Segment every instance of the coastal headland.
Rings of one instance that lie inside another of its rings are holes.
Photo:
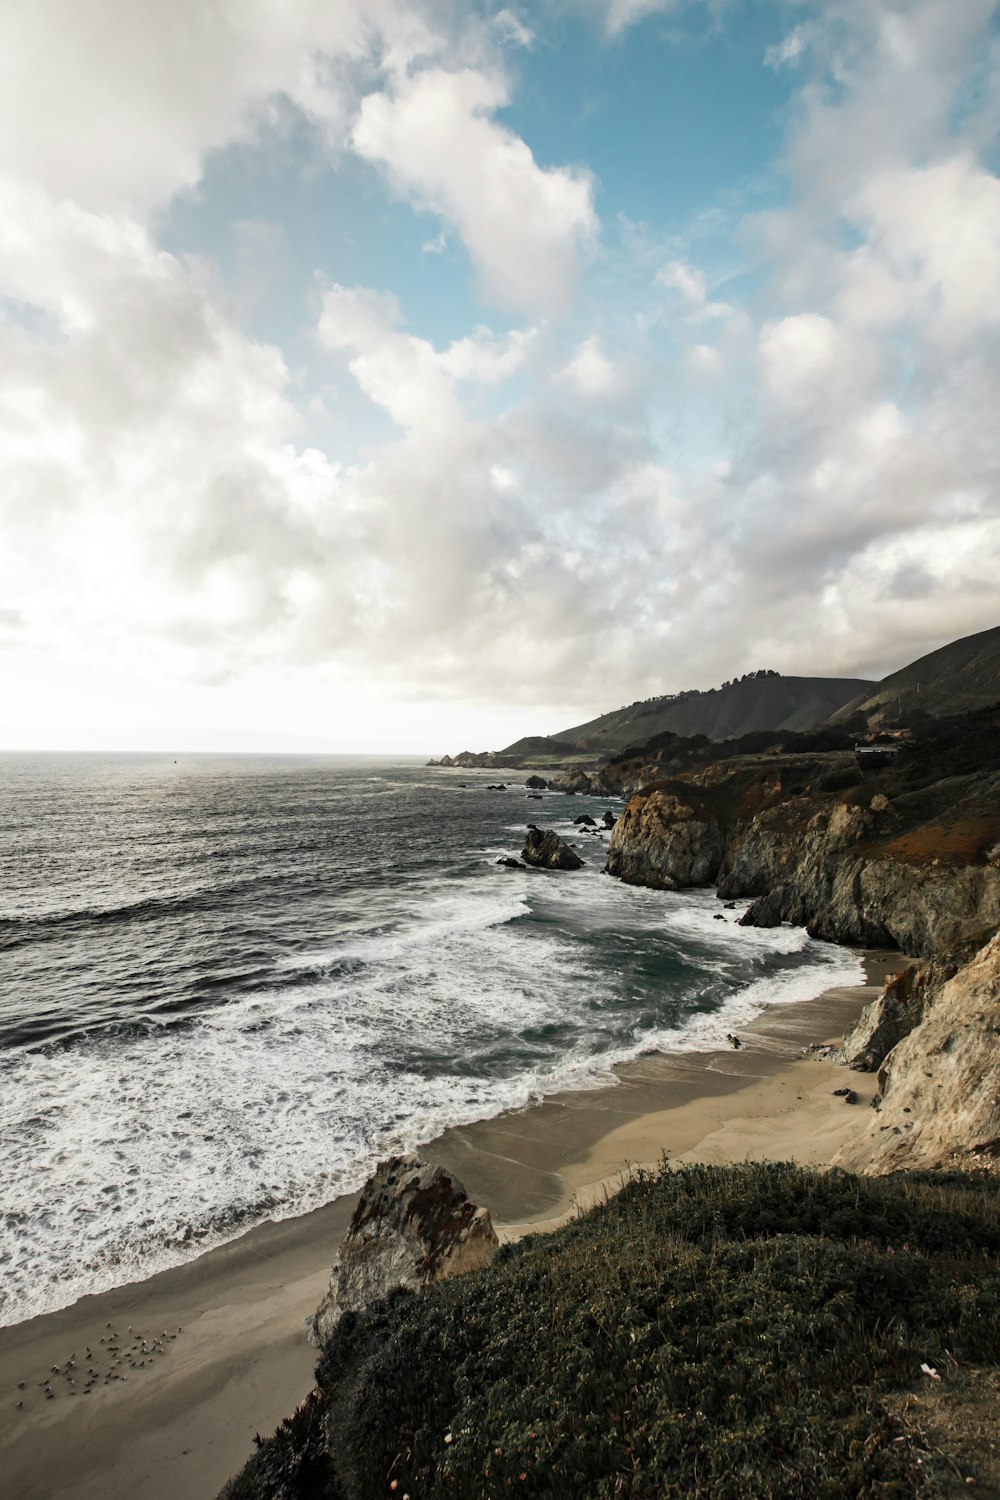
[[[305,1323],[325,1292],[331,1262],[356,1201],[347,1197],[301,1218],[262,1226],[184,1266],[0,1331],[0,1472],[17,1500],[167,1500],[180,1493],[212,1497],[253,1452],[254,1434],[268,1435],[312,1387],[316,1350],[307,1342]],[[621,1069],[618,1085],[555,1096],[532,1108],[448,1132],[426,1146],[426,1154],[460,1174],[472,1198],[489,1206],[502,1239],[543,1231],[616,1190],[631,1170],[660,1162],[778,1160],[820,1165],[863,1132],[875,1081],[808,1052],[809,1047],[836,1041],[905,961],[894,951],[864,954],[865,984],[832,989],[809,1002],[768,1007],[741,1035],[741,1049],[710,1053],[652,1054]],[[851,1106],[833,1092],[847,1079],[859,1097]],[[99,1377],[84,1394],[91,1368]]]

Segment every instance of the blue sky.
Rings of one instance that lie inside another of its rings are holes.
[[[998,619],[1000,324],[1000,49],[993,0],[537,0],[532,6],[419,0],[179,0],[169,9],[113,0],[35,0],[0,15],[0,338],[0,452],[4,547],[0,556],[0,746],[447,751],[551,731],[637,697],[713,684],[747,670],[875,676]]]

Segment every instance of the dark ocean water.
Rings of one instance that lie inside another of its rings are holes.
[[[0,755],[0,1323],[10,1323],[175,1263],[264,1219],[300,1213],[360,1184],[378,1157],[557,1090],[608,1081],[612,1065],[652,1048],[709,1048],[771,1000],[804,998],[859,975],[855,958],[787,927],[763,932],[713,920],[720,906],[711,892],[669,894],[628,888],[602,874],[604,844],[573,829],[572,817],[616,804],[553,794],[531,802],[520,785],[492,792],[483,773],[436,770],[393,759]],[[499,870],[497,856],[518,852],[527,820],[576,839],[587,868],[574,874]]]

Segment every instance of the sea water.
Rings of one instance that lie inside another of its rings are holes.
[[[668,893],[625,886],[603,874],[607,837],[584,833],[572,820],[621,803],[551,793],[529,800],[520,775],[493,789],[498,774],[433,768],[402,758],[22,755],[0,755],[0,1323],[12,1323],[181,1262],[263,1220],[299,1214],[360,1186],[376,1161],[458,1125],[531,1104],[550,1092],[609,1083],[614,1065],[653,1049],[711,1049],[770,1002],[798,1000],[861,977],[856,957],[791,928],[743,929],[710,891]],[[529,820],[575,842],[586,866],[576,873],[507,869],[496,860],[518,854]]]

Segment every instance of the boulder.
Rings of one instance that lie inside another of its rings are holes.
[[[526,788],[536,791],[541,791],[547,789],[548,784],[544,778],[533,774],[528,777],[525,782]]]
[[[596,827],[596,820],[587,814],[581,814],[574,818],[574,824],[586,826],[587,828]]]
[[[783,918],[783,910],[784,894],[780,887],[755,900],[739,920],[739,925],[761,928],[772,928],[781,925]]]
[[[525,843],[521,856],[528,864],[542,868],[571,870],[582,867],[583,861],[553,830],[543,831],[529,825]]]
[[[310,1342],[322,1346],[345,1312],[357,1312],[400,1286],[415,1289],[488,1265],[499,1245],[488,1210],[471,1203],[459,1178],[413,1154],[383,1160],[366,1184],[333,1267],[328,1291],[309,1325]]]
[[[607,829],[611,829],[614,827],[617,820],[615,815],[608,808],[603,815],[603,826]]]

